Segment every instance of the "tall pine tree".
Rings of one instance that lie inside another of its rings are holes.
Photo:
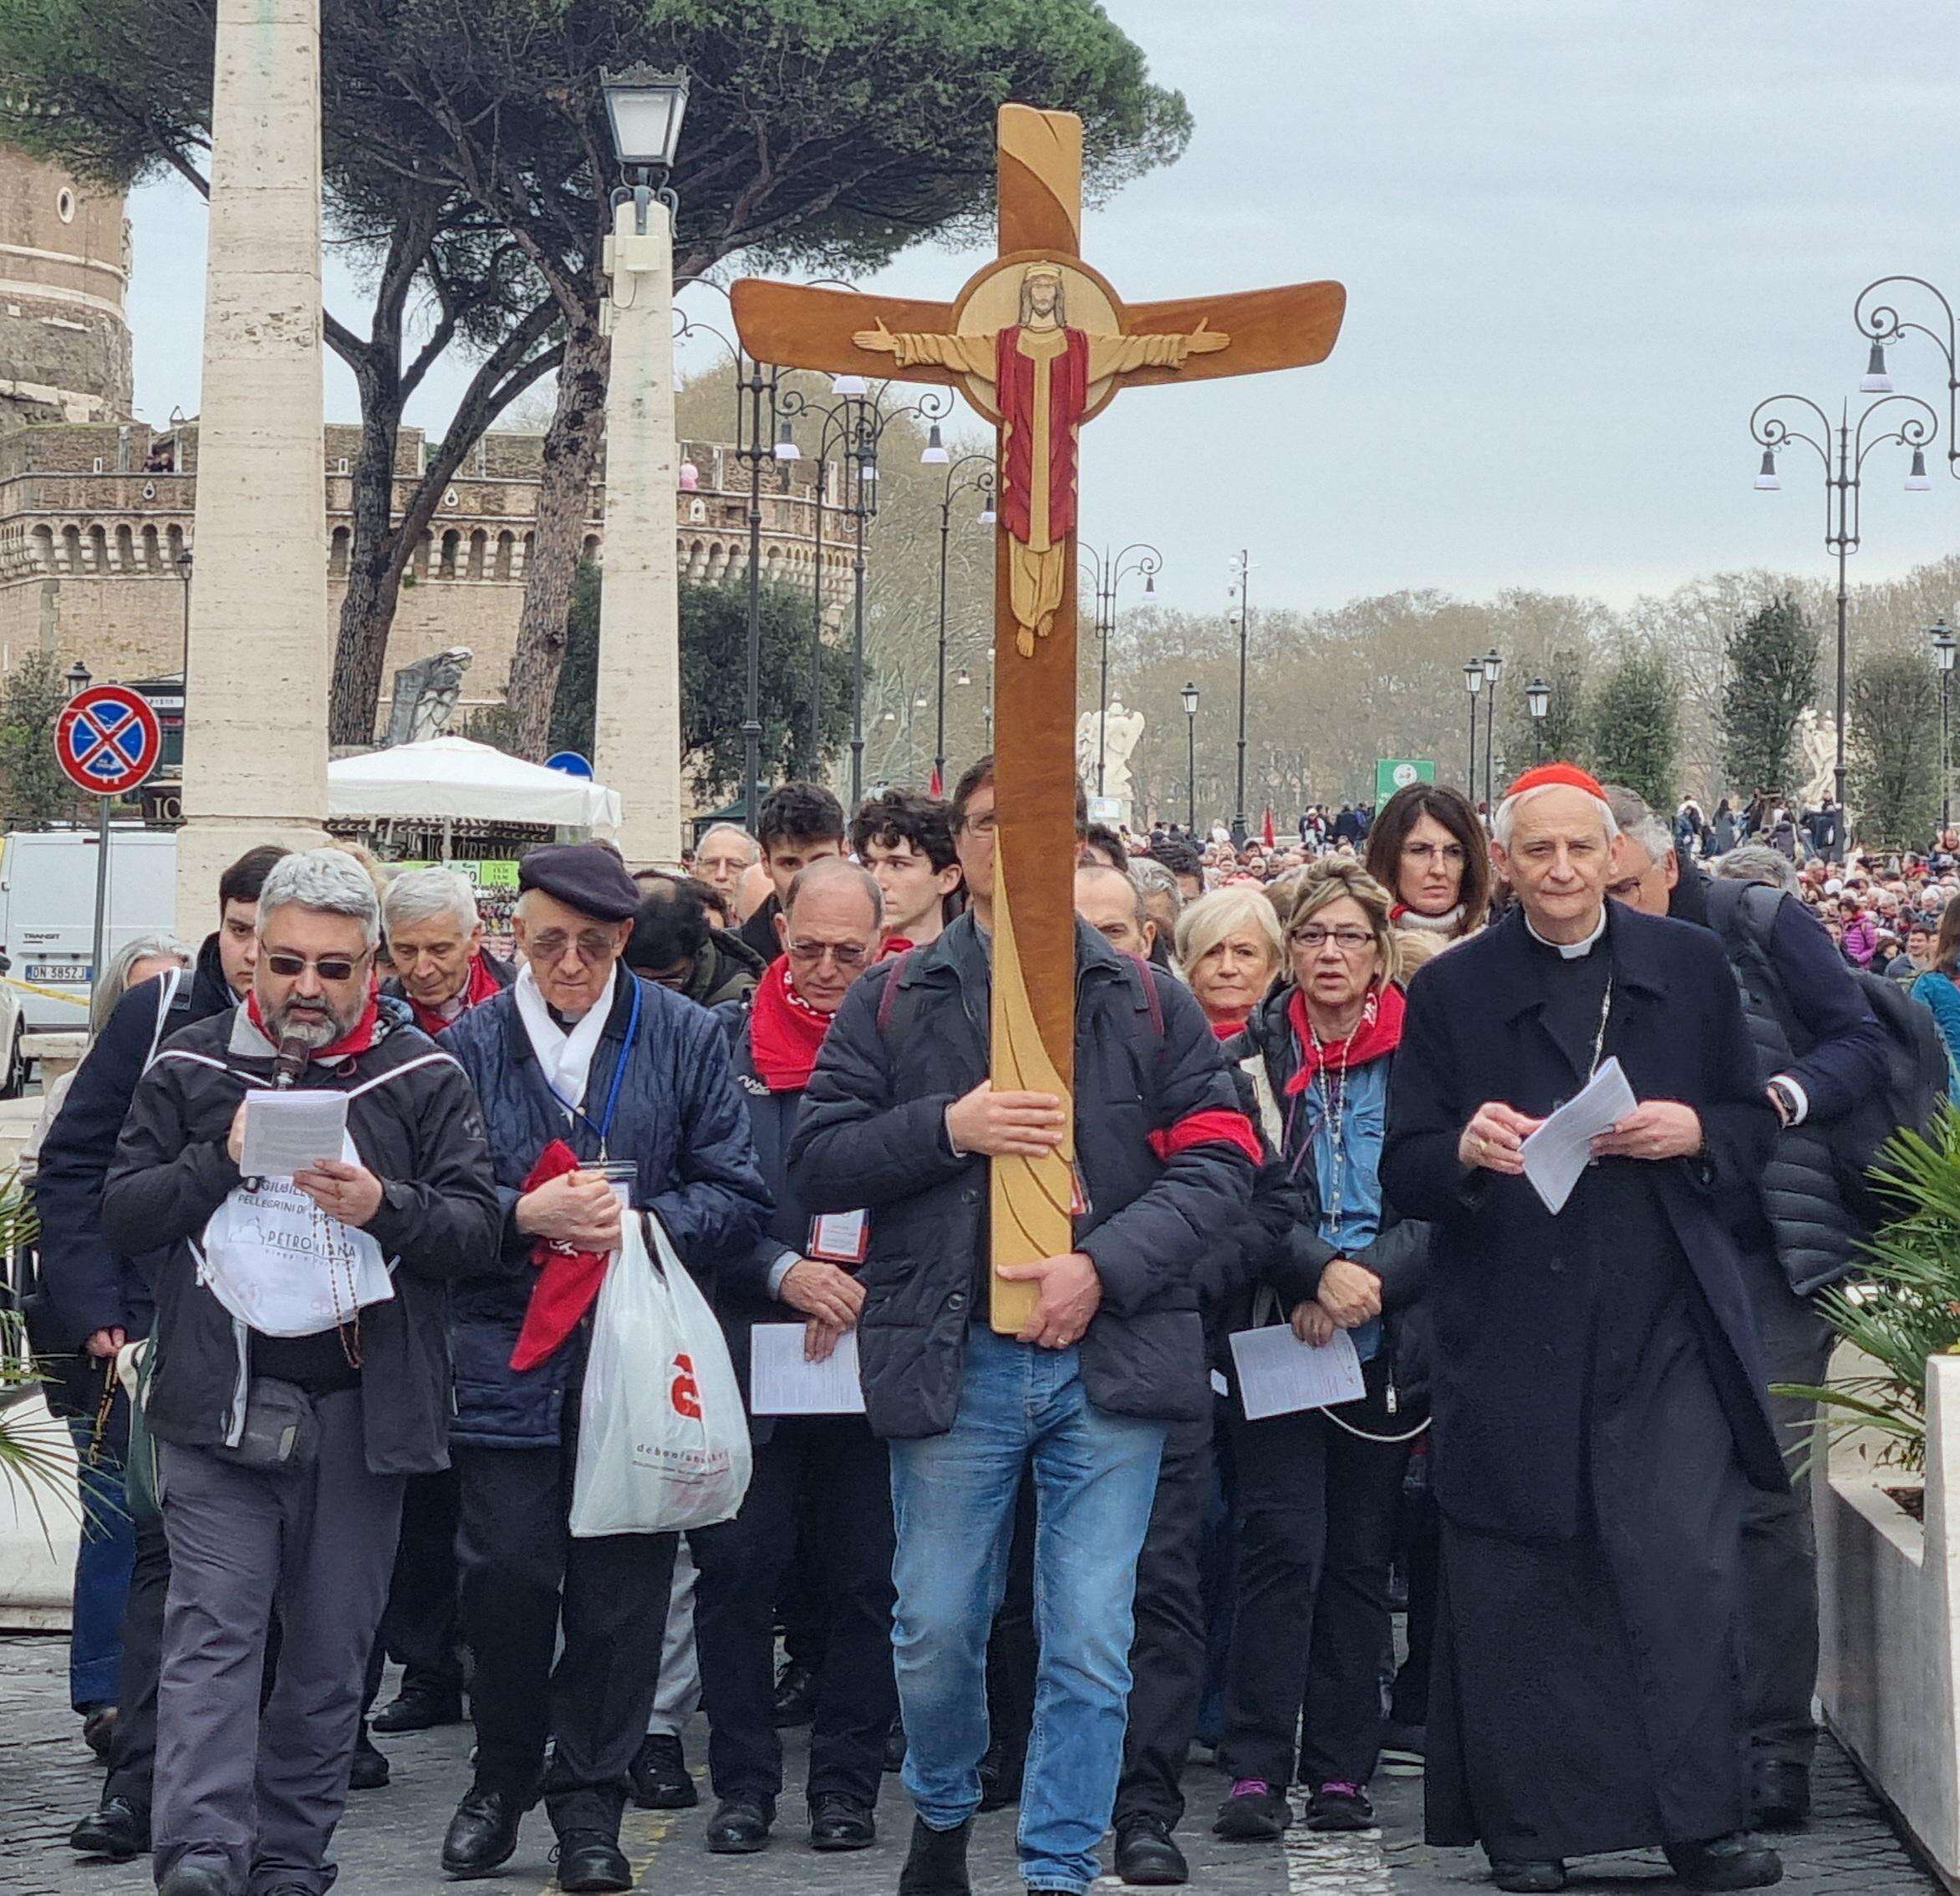
[[[1774,596],[1747,620],[1733,627],[1724,639],[1727,670],[1721,715],[1722,757],[1729,783],[1746,795],[1759,787],[1784,796],[1792,792],[1797,720],[1815,696],[1820,649],[1818,631],[1792,596]]]
[[[1847,798],[1859,841],[1862,845],[1922,848],[1931,835],[1938,813],[1938,687],[1936,674],[1917,652],[1881,652],[1866,660],[1851,680],[1847,739],[1849,775]]]
[[[1678,742],[1676,686],[1665,660],[1657,651],[1634,651],[1616,661],[1601,677],[1592,699],[1591,735],[1592,761],[1596,774],[1606,782],[1633,789],[1657,812],[1671,812],[1674,805]]]

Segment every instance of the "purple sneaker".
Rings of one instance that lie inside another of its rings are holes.
[[[1291,1808],[1283,1792],[1275,1790],[1269,1781],[1259,1779],[1234,1780],[1229,1797],[1220,1807],[1213,1827],[1215,1836],[1231,1841],[1274,1841],[1279,1839],[1291,1821]]]

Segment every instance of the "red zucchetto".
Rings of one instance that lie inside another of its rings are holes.
[[[1566,762],[1556,761],[1526,770],[1512,782],[1504,795],[1506,801],[1531,790],[1555,786],[1575,787],[1603,802],[1606,799],[1603,787],[1596,778],[1581,767]]]

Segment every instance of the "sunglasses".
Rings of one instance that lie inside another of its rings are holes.
[[[312,960],[294,954],[274,951],[267,953],[263,958],[272,972],[283,978],[297,978],[310,966],[323,982],[342,982],[350,980],[367,957],[358,960],[333,956]]]

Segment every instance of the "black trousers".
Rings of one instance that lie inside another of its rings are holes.
[[[1228,1668],[1225,1718],[1219,1760],[1228,1779],[1263,1779],[1280,1790],[1293,1781],[1297,1761],[1300,1781],[1367,1783],[1375,1769],[1382,1728],[1382,1660],[1391,1633],[1387,1596],[1394,1521],[1408,1445],[1362,1441],[1315,1411],[1235,1423],[1240,1590]],[[1399,1434],[1410,1422],[1385,1413],[1385,1367],[1379,1358],[1365,1367],[1366,1395],[1341,1409],[1342,1419],[1376,1435]],[[1304,1718],[1306,1730],[1296,1758],[1295,1731]]]
[[[150,1810],[157,1740],[157,1695],[165,1603],[171,1572],[168,1542],[160,1516],[140,1513],[135,1519],[135,1555],[125,1613],[116,1720],[104,1798],[121,1797],[142,1812]]]
[[[474,1661],[471,1700],[477,1736],[476,1783],[527,1797],[538,1781],[547,1734],[555,1740],[552,1769],[542,1788],[554,1829],[597,1828],[615,1834],[624,1807],[625,1774],[643,1740],[657,1686],[677,1536],[669,1534],[572,1538],[568,1524],[576,1459],[575,1398],[568,1398],[562,1446],[515,1449],[452,1448],[459,1482],[461,1630]],[[561,1628],[563,1648],[552,1663]]]
[[[379,1639],[388,1658],[404,1666],[403,1690],[445,1696],[459,1694],[463,1684],[458,1635],[458,1572],[456,1543],[460,1504],[460,1479],[453,1468],[409,1479],[400,1537]]]
[[[1206,1676],[1207,1618],[1201,1579],[1204,1533],[1209,1493],[1213,1479],[1212,1425],[1209,1418],[1173,1425],[1164,1445],[1154,1503],[1138,1565],[1128,1730],[1113,1814],[1117,1829],[1141,1817],[1153,1816],[1173,1828],[1185,1812],[1179,1780],[1187,1752],[1197,1730]]]
[[[1440,1578],[1440,1521],[1433,1486],[1432,1457],[1425,1437],[1412,1446],[1404,1477],[1397,1527],[1397,1546],[1407,1579],[1406,1657],[1394,1679],[1390,1715],[1397,1725],[1420,1729],[1427,1725]]]
[[[782,1790],[781,1744],[771,1720],[775,1606],[799,1543],[817,1554],[814,1593],[805,1603],[821,1624],[807,1790],[812,1802],[832,1795],[874,1805],[881,1786],[883,1747],[898,1710],[892,1653],[893,1534],[888,1451],[861,1416],[778,1418],[767,1440],[756,1447],[750,1489],[735,1520],[689,1532],[689,1545],[700,1574],[695,1617],[704,1708],[710,1721],[709,1767],[716,1797],[772,1801]]]
[[[1746,1708],[1752,1763],[1810,1763],[1816,1736],[1811,1710],[1818,1663],[1818,1599],[1810,1477],[1806,1471],[1783,1495],[1749,1489],[1743,1528],[1743,1644]],[[1794,1294],[1774,1257],[1758,1254],[1744,1259],[1744,1277],[1759,1326],[1769,1382],[1820,1384],[1826,1374],[1835,1335],[1812,1299]],[[1784,1450],[1808,1448],[1817,1405],[1805,1399],[1770,1395],[1769,1409]]]

